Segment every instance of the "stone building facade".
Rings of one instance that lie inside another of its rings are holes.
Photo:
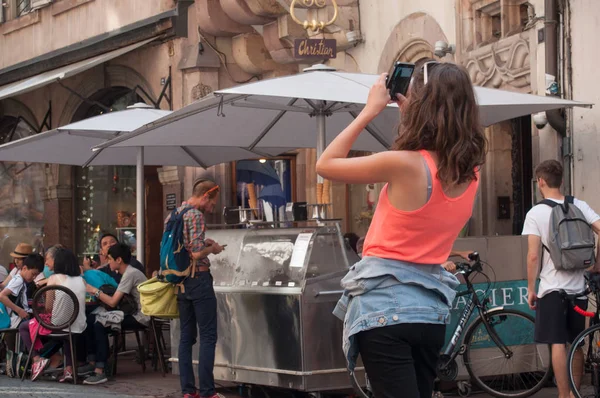
[[[308,66],[294,56],[293,43],[296,38],[315,37],[337,40],[338,57],[325,63],[348,72],[379,73],[387,71],[395,60],[414,62],[424,58],[435,58],[435,42],[442,41],[456,46],[456,52],[441,59],[464,64],[476,85],[528,93],[545,94],[545,7],[549,0],[432,0],[410,1],[382,0],[337,0],[338,18],[321,33],[307,32],[290,16],[290,0],[20,0],[7,0],[0,19],[0,138],[7,141],[139,102],[176,110],[217,90],[256,80],[294,74]],[[80,254],[94,250],[89,243],[103,230],[116,230],[116,213],[135,211],[132,169],[110,167],[84,171],[68,166],[32,165],[26,160],[19,166],[4,164],[3,178],[11,181],[11,188],[0,194],[0,234],[10,235],[7,247],[16,239],[38,239],[43,226],[45,244],[59,242],[75,247]],[[535,199],[532,168],[540,159],[560,158],[563,138],[549,126],[538,130],[528,117],[488,127],[490,151],[482,176],[482,187],[472,221],[465,233],[471,236],[513,235],[518,233],[525,213]],[[157,268],[156,255],[167,194],[175,194],[178,202],[188,196],[195,178],[210,174],[222,187],[221,206],[236,205],[237,178],[233,164],[224,164],[208,169],[165,166],[146,170],[147,223],[148,235],[145,240],[151,269]],[[370,204],[377,199],[378,186],[332,184],[332,217],[342,218],[344,230],[364,234],[368,225]],[[315,149],[304,149],[291,152],[280,158],[292,172],[293,200],[314,203],[316,198]],[[594,115],[577,110],[566,119],[580,116],[588,132],[576,140],[582,162],[596,158],[590,152],[596,136]],[[303,0],[296,3],[313,7],[296,9],[300,19],[330,20],[334,13],[331,0]],[[41,84],[34,84],[37,76],[90,59],[96,59],[94,66]],[[594,1],[577,0],[572,3],[573,39],[585,41],[573,22],[592,17],[582,11]],[[596,192],[584,180],[576,159],[574,193]],[[24,210],[15,208],[25,185],[33,188],[25,202],[36,202]],[[575,89],[594,90],[583,84],[585,73],[574,76],[571,94],[577,98]],[[582,56],[589,48],[576,43],[572,56]],[[2,213],[2,201],[8,200],[8,212]],[[27,214],[14,223],[14,214]],[[6,249],[2,250],[0,261],[6,261]],[[19,91],[19,84],[25,84],[29,89]]]

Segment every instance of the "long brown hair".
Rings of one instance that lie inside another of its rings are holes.
[[[436,152],[438,157],[438,177],[444,185],[456,185],[475,180],[477,171],[484,163],[487,150],[487,140],[480,122],[479,111],[472,84],[464,67],[449,63],[429,64],[428,73],[428,83],[424,86],[422,67],[415,73],[408,101],[402,113],[399,134],[393,149],[410,151],[425,150]]]

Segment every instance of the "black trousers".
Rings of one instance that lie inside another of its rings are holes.
[[[439,324],[399,324],[381,327],[359,333],[357,337],[361,357],[374,394],[375,398],[431,398],[436,374],[436,368],[440,353],[444,343],[446,326]]]

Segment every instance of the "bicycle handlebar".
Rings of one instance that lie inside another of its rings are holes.
[[[459,271],[458,273],[467,275],[473,272],[477,271],[481,271],[482,267],[481,266],[480,257],[478,252],[474,252],[469,254],[469,259],[474,263],[465,263],[467,262],[456,263],[456,266]]]
[[[591,292],[589,288],[580,294],[571,295],[567,294],[564,290],[560,290],[560,293],[563,298],[569,301],[569,302],[573,307],[574,311],[581,315],[585,317],[593,318],[596,314],[595,312],[587,311],[578,306],[575,302],[575,299],[579,297],[585,297]]]

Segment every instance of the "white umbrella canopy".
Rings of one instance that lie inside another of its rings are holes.
[[[504,121],[519,117],[555,109],[575,107],[592,107],[593,104],[568,100],[555,97],[534,95],[502,90],[479,87],[476,86],[474,89],[480,110],[480,115],[481,121],[484,126],[489,126]]]
[[[110,112],[5,144],[0,146],[0,161],[22,161],[80,166],[123,165],[137,165],[135,151],[131,148],[115,148],[95,153],[91,148],[120,136],[124,136],[132,131],[153,121],[171,114],[172,112],[152,108],[144,104],[137,104],[122,111]],[[201,146],[187,148],[179,146],[163,147],[148,147],[144,148],[145,165],[198,166],[205,167],[229,161],[257,157],[258,155],[242,148],[228,146],[224,148]]]
[[[377,75],[338,72],[321,65],[305,70],[305,73],[257,82],[215,92],[215,96],[208,97],[189,105],[130,134],[103,144],[100,148],[110,147],[151,146],[171,146],[175,141],[178,145],[187,146],[197,145],[208,141],[217,146],[237,146],[269,154],[281,153],[288,149],[316,147],[319,153],[347,126],[365,105],[370,88],[377,79]],[[476,96],[480,107],[482,124],[486,126],[510,119],[542,111],[567,107],[591,105],[572,101],[485,88],[475,87]],[[381,151],[389,148],[396,137],[399,114],[397,106],[393,103],[367,127],[367,131],[359,136],[353,149],[368,151]],[[316,126],[311,120],[314,116]]]
[[[155,146],[111,148],[101,151],[92,151],[93,147],[100,145],[116,137],[122,137],[141,127],[158,119],[169,115],[173,112],[155,109],[145,104],[136,104],[123,111],[110,112],[55,129],[18,140],[0,146],[0,161],[13,161],[47,163],[80,166],[101,165],[137,165],[136,192],[144,192],[144,165],[199,166],[205,168],[212,165],[237,160],[260,157],[259,155],[243,148],[233,146],[219,147],[214,145],[186,147],[177,145],[153,147]],[[137,195],[136,214],[145,214],[145,199],[143,195]],[[137,233],[139,237],[145,236],[144,216],[137,221]],[[144,245],[138,245],[138,260],[144,262]]]
[[[173,140],[165,137],[172,136],[179,145],[196,145],[209,140],[213,145],[222,146],[235,145],[266,154],[277,154],[289,149],[324,147],[333,140],[338,133],[346,127],[361,110],[366,102],[369,90],[374,80],[371,75],[339,73],[325,67],[311,68],[311,72],[253,83],[221,91],[185,107],[164,118],[149,124],[128,136],[116,139],[99,147],[113,147],[147,145],[164,146],[172,145]],[[381,151],[387,149],[394,139],[396,134],[394,127],[398,125],[399,113],[396,105],[389,107],[368,126],[366,133],[360,135],[353,149],[368,151]],[[210,132],[218,132],[213,135],[208,139]],[[318,121],[311,124],[311,118]]]

